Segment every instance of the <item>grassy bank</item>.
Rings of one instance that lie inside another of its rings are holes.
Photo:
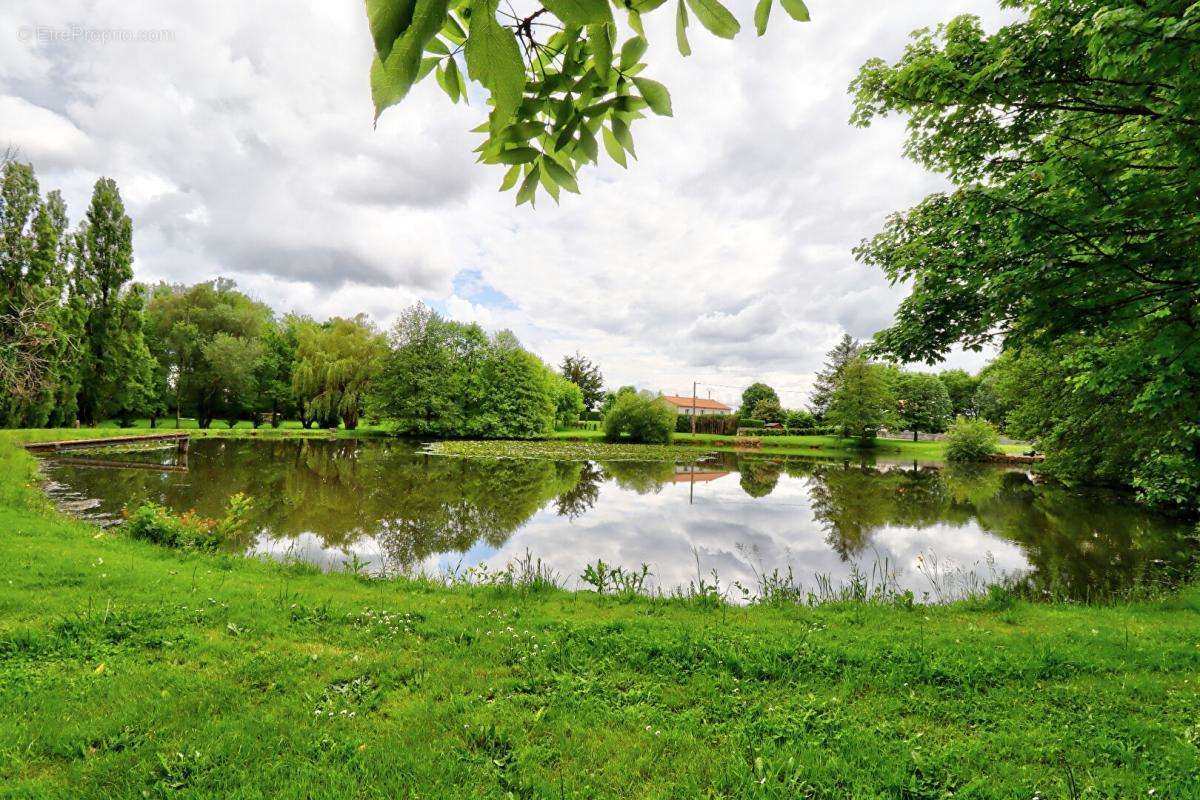
[[[262,423],[256,429],[251,422],[243,420],[230,427],[223,421],[214,421],[208,429],[200,429],[195,419],[181,419],[177,427],[173,418],[158,419],[153,429],[148,419],[135,419],[131,425],[122,428],[116,420],[109,420],[99,423],[95,428],[81,428],[77,435],[84,436],[102,435],[93,432],[104,431],[103,435],[118,435],[122,431],[130,435],[159,432],[165,433],[177,430],[185,430],[201,436],[243,435],[248,434],[286,436],[290,435],[309,436],[327,436],[335,431],[318,427],[306,428],[297,420],[284,420],[277,429]],[[384,426],[371,424],[363,421],[352,431],[340,426],[336,430],[337,435],[356,436],[366,436],[381,435],[387,432]],[[45,432],[38,429],[26,433],[40,435]],[[51,438],[69,438],[65,436],[59,437],[51,436]]]
[[[857,439],[829,436],[761,436],[761,450],[779,454],[843,456],[877,455],[892,458],[936,461],[945,459],[945,442],[917,442],[894,439],[876,439],[872,447],[864,448]],[[201,430],[194,419],[182,419],[178,429],[191,431],[200,436],[259,436],[264,437],[315,436],[371,437],[389,435],[386,426],[362,422],[353,432],[342,428],[332,431],[319,428],[306,429],[296,420],[284,421],[278,429],[262,424],[256,430],[249,421],[240,421],[232,429],[222,421],[215,421],[210,428]],[[739,437],[710,434],[676,434],[672,444],[683,447],[696,446],[732,448]],[[603,431],[578,429],[553,432],[547,441],[598,443],[605,441]],[[93,436],[98,434],[88,431],[105,431],[107,436],[119,431],[134,434],[150,431],[149,420],[139,419],[130,427],[120,429],[116,421],[106,421],[96,428],[86,429],[75,435]],[[158,420],[156,431],[169,432],[177,429],[173,419]],[[1003,453],[1020,453],[1028,450],[1028,445],[1012,444],[1000,446]],[[42,436],[42,431],[30,432]]]
[[[48,507],[37,488],[32,459],[14,445],[24,434],[4,433],[0,442],[0,706],[0,795],[5,797],[838,798],[1200,798],[1200,587],[1154,602],[1093,607],[1030,604],[1005,597],[933,609],[862,604],[733,608],[703,602],[614,598],[525,586],[451,588],[415,581],[372,582],[349,574],[319,575],[306,567],[166,550],[64,518]],[[37,432],[45,440],[90,432]]]
[[[870,447],[864,448],[857,439],[829,436],[784,435],[760,437],[761,449],[782,454],[871,454],[897,458],[910,458],[924,460],[944,460],[946,443],[939,441],[925,441],[917,442],[895,439],[876,439]],[[691,445],[732,447],[739,437],[716,434],[699,434],[676,434],[672,442],[676,445]],[[604,441],[603,430],[580,430],[555,431],[551,438],[555,440],[594,442]],[[1028,450],[1028,445],[1010,445],[1000,446],[1003,453],[1019,453]]]

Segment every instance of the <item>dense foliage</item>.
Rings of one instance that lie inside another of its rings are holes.
[[[955,186],[894,217],[858,254],[896,281],[912,282],[913,291],[897,311],[896,323],[876,338],[876,350],[902,361],[938,359],[957,343],[974,349],[994,340],[1047,367],[1032,402],[1046,414],[1029,427],[1040,432],[1054,470],[1083,477],[1112,477],[1138,485],[1149,499],[1185,498],[1200,479],[1200,128],[1200,17],[1189,3],[1161,0],[1134,4],[1112,0],[1009,0],[1003,4],[1023,12],[1020,20],[988,35],[971,16],[919,33],[895,65],[873,59],[857,78],[855,121],[863,125],[894,111],[909,116],[908,154],[925,167],[947,176]]]
[[[571,427],[577,423],[584,412],[585,406],[584,392],[577,383],[568,379],[554,381],[555,409],[555,425],[559,428]]]
[[[372,390],[374,409],[402,433],[456,437],[508,438],[532,438],[552,432],[557,418],[576,408],[574,392],[563,385],[571,384],[522,347],[513,335],[505,331],[490,337],[477,325],[450,321],[420,304],[405,310],[389,335],[389,347]]]
[[[190,511],[177,515],[159,504],[145,503],[134,510],[122,526],[122,530],[133,539],[148,541],[162,546],[192,550],[216,551],[222,544],[247,529],[247,518],[254,503],[245,494],[237,493],[229,498],[227,510],[221,518],[207,518]]]
[[[946,457],[948,461],[971,462],[984,460],[999,450],[999,437],[995,427],[989,421],[958,416],[950,427],[946,439]]]
[[[501,191],[517,187],[517,204],[533,200],[539,184],[557,201],[560,190],[578,192],[577,171],[585,163],[597,163],[601,142],[609,157],[624,167],[635,154],[630,126],[646,110],[669,117],[672,112],[668,88],[643,74],[648,44],[641,17],[662,7],[667,0],[628,0],[610,5],[609,0],[547,0],[526,13],[492,0],[367,0],[366,11],[376,54],[369,74],[377,119],[384,109],[403,100],[414,83],[432,75],[453,103],[467,98],[467,77],[479,83],[488,91],[491,108],[486,121],[475,130],[486,136],[478,149],[482,163],[508,165]],[[675,0],[676,40],[681,54],[689,55],[689,9],[702,26],[721,38],[733,38],[741,28],[736,18],[717,0]],[[754,17],[759,36],[765,32],[773,0],[758,0]],[[809,13],[802,0],[779,0],[785,12],[794,19],[806,22]],[[632,36],[621,43],[613,9],[624,11]]]
[[[676,425],[676,411],[669,403],[647,392],[619,392],[604,421],[605,438],[609,441],[625,440],[646,443],[668,443],[672,440]]]
[[[975,398],[980,382],[979,376],[973,376],[961,369],[942,370],[937,376],[946,389],[951,405],[951,417],[955,418],[959,416],[976,416]]]

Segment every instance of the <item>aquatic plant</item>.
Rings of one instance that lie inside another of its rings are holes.
[[[214,551],[224,542],[243,532],[248,524],[248,516],[252,506],[252,500],[240,492],[230,498],[226,513],[220,520],[198,516],[193,509],[179,515],[158,504],[144,503],[131,513],[121,528],[132,538],[174,548]]]

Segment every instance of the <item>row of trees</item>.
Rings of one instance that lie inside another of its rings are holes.
[[[75,230],[70,230],[66,206],[59,192],[52,191],[42,197],[33,168],[6,156],[0,176],[0,382],[5,390],[0,399],[0,426],[66,425],[78,419],[88,423],[145,404],[154,364],[142,334],[145,298],[143,288],[132,283],[132,226],[114,181],[103,177],[96,182],[87,212]]]
[[[190,286],[160,284],[151,291],[145,314],[145,338],[154,363],[153,380],[142,406],[125,411],[127,415],[149,416],[153,425],[163,415],[194,417],[200,427],[208,427],[217,419],[232,425],[243,419],[277,425],[285,418],[297,418],[306,426],[355,428],[366,406],[368,390],[387,344],[364,316],[316,321],[306,316],[290,315],[277,319],[270,308],[239,291],[231,280],[219,279]]]
[[[957,416],[974,417],[978,414],[980,378],[959,370],[947,370],[937,374],[908,371],[871,360],[864,344],[845,334],[828,355],[823,369],[818,373],[807,409],[785,409],[776,391],[766,383],[756,382],[744,390],[738,415],[743,424],[750,421],[781,424],[791,432],[802,433],[828,431],[870,440],[881,428],[890,427],[912,432],[915,440],[922,433],[942,433]]]
[[[811,408],[814,415],[837,428],[842,435],[868,440],[873,438],[881,428],[889,427],[911,432],[915,441],[923,433],[943,433],[956,416],[974,416],[974,379],[962,370],[951,370],[936,374],[908,371],[871,360],[861,343],[846,335],[829,354],[825,367],[818,375],[811,398]]]
[[[114,181],[102,177],[96,184],[91,203],[77,230],[69,231],[65,204],[57,191],[41,196],[32,166],[7,158],[0,181],[0,378],[6,390],[0,400],[0,426],[31,427],[91,424],[114,418],[127,425],[144,416],[154,425],[164,416],[195,418],[204,429],[217,420],[279,423],[285,418],[297,418],[306,426],[355,428],[365,412],[388,419],[402,432],[449,436],[530,437],[576,421],[585,407],[594,408],[603,400],[600,370],[580,355],[564,358],[561,376],[523,348],[510,332],[488,336],[480,327],[448,321],[421,305],[408,309],[388,336],[378,332],[364,315],[320,321],[294,314],[279,317],[224,278],[188,286],[161,283],[149,289],[133,282],[132,225]]]

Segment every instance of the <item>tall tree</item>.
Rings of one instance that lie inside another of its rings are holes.
[[[6,160],[0,173],[0,381],[7,389],[0,399],[0,425],[41,426],[53,418],[63,383],[76,368],[73,342],[64,326],[65,248],[66,211],[59,192],[51,192],[42,203],[32,165]]]
[[[207,428],[214,419],[243,416],[270,409],[270,403],[258,403],[258,383],[242,379],[240,372],[244,367],[254,378],[265,349],[257,343],[271,325],[273,314],[270,308],[239,291],[232,280],[218,279],[189,286],[160,284],[154,288],[146,311],[155,357],[168,368],[168,394],[165,404],[173,408],[177,419],[180,414],[194,414],[200,427]],[[219,360],[228,356],[237,348],[243,361],[236,365],[224,364]],[[241,340],[239,346],[227,341],[213,349],[212,343],[221,335]]]
[[[742,392],[740,409],[745,414],[753,414],[761,402],[768,401],[776,406],[780,403],[778,395],[773,388],[764,383],[754,382]]]
[[[213,418],[223,418],[230,428],[246,417],[255,417],[258,409],[253,405],[256,398],[255,378],[264,349],[261,339],[233,335],[221,330],[203,344],[200,355],[208,366],[203,375],[203,383],[199,390],[205,399],[207,413],[212,416],[202,422],[206,425]]]
[[[556,375],[554,383],[555,415],[555,426],[563,428],[576,426],[585,408],[584,395],[578,384],[564,377]]]
[[[295,408],[292,380],[299,344],[297,328],[288,317],[282,324],[270,324],[261,338],[262,352],[254,372],[254,382],[257,395],[256,409],[270,413],[272,427],[278,427],[284,416]],[[256,428],[259,420],[255,415],[254,422]]]
[[[919,32],[898,62],[869,61],[855,82],[857,124],[894,112],[910,116],[907,152],[923,166],[952,180],[954,191],[932,195],[915,207],[890,219],[881,233],[857,250],[864,262],[879,265],[892,281],[912,283],[912,292],[898,308],[895,324],[877,337],[876,348],[900,361],[937,361],[956,343],[974,349],[999,339],[1009,349],[1054,352],[1065,339],[1072,342],[1061,389],[1104,399],[1124,412],[1128,428],[1141,430],[1135,448],[1123,452],[1132,482],[1161,481],[1165,490],[1200,479],[1200,263],[1200,116],[1194,99],[1200,95],[1200,18],[1189,4],[1168,0],[1023,0],[1006,4],[1022,11],[1020,19],[988,35],[972,16]]]
[[[467,390],[465,364],[478,362],[473,355],[486,345],[486,336],[477,325],[464,326],[449,322],[423,304],[417,304],[403,311],[389,334],[390,347],[375,385],[374,404],[382,415],[394,421],[402,431],[417,434],[451,434],[462,427],[462,400]]]
[[[671,116],[671,100],[666,86],[644,75],[642,57],[648,47],[641,18],[662,6],[663,0],[641,0],[616,7],[626,11],[632,36],[621,44],[609,0],[578,0],[537,4],[522,18],[496,0],[456,0],[422,3],[407,0],[367,0],[366,13],[376,55],[369,74],[376,115],[405,98],[413,84],[432,74],[453,103],[467,96],[466,77],[479,82],[490,95],[491,110],[485,123],[476,129],[486,136],[479,149],[481,162],[508,166],[501,190],[517,187],[517,203],[531,201],[539,185],[557,201],[560,190],[579,192],[575,173],[585,162],[597,163],[600,140],[609,156],[623,167],[635,153],[629,125],[646,109],[658,115]],[[684,56],[691,54],[687,31],[690,8],[702,26],[721,38],[734,38],[741,24],[719,0],[680,2],[675,8],[677,45]],[[784,11],[795,20],[806,21],[810,16],[803,0],[779,0]],[[759,0],[753,17],[759,36],[765,32],[773,0]]]
[[[976,413],[974,398],[980,382],[978,377],[971,375],[964,370],[959,369],[943,370],[938,374],[938,378],[947,390],[952,406],[952,417],[962,416],[974,417]]]
[[[385,350],[385,341],[363,314],[351,319],[334,318],[324,325],[307,327],[299,331],[295,370],[293,376],[293,392],[303,398],[311,414],[325,426],[335,427],[340,419],[347,430],[355,430],[366,405],[371,383],[378,373]]]
[[[891,389],[897,409],[898,423],[913,433],[913,441],[918,441],[920,432],[933,433],[944,431],[952,418],[953,407],[950,396],[945,386],[937,376],[923,373],[902,372],[893,380]]]
[[[372,406],[402,432],[456,437],[523,438],[542,436],[552,431],[558,413],[577,416],[578,395],[563,396],[564,379],[522,347],[509,331],[489,338],[480,327],[447,320],[421,304],[406,310],[390,333],[389,348],[373,390]]]
[[[750,412],[753,419],[757,419],[772,423],[779,423],[783,421],[785,417],[785,412],[778,399],[773,399],[769,397],[765,397],[757,402],[753,407]]]
[[[865,445],[877,436],[879,429],[891,421],[895,404],[889,385],[887,371],[880,365],[872,363],[860,356],[843,365],[837,386],[832,395],[826,415],[829,421],[840,429],[841,435],[859,438]]]
[[[578,352],[573,356],[564,356],[560,369],[562,376],[578,386],[582,392],[584,407],[591,412],[603,401],[603,377],[598,366]]]
[[[487,438],[528,438],[546,435],[553,430],[558,406],[557,376],[538,358],[522,348],[519,342],[511,332],[503,331],[493,338],[486,351],[478,372],[478,380],[467,399],[467,431],[469,435]]]
[[[810,410],[819,418],[823,418],[828,411],[833,394],[838,385],[841,374],[846,365],[859,356],[863,349],[861,343],[848,334],[843,334],[842,338],[829,352],[823,369],[817,374],[809,404]]]
[[[116,182],[102,177],[95,184],[91,202],[76,237],[75,263],[72,275],[72,292],[83,306],[83,357],[78,398],[78,413],[82,422],[93,425],[109,414],[118,413],[126,420],[143,410],[151,391],[152,369],[141,329],[143,292],[127,287],[133,276],[132,222],[126,213]]]

